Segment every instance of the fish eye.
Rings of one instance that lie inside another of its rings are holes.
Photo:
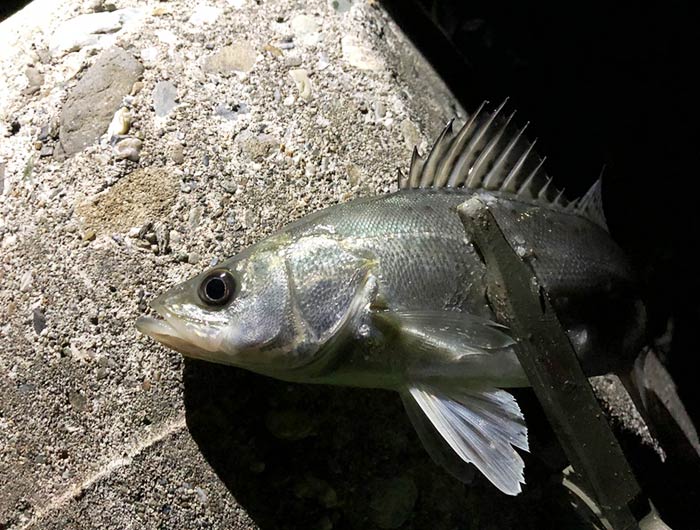
[[[199,286],[198,294],[202,302],[208,305],[217,306],[223,306],[231,300],[235,291],[235,281],[232,275],[227,270],[215,270],[206,276]]]

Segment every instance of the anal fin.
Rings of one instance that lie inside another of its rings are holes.
[[[512,395],[500,389],[484,389],[445,391],[421,383],[408,386],[401,394],[409,416],[423,443],[433,460],[459,479],[465,482],[467,473],[462,463],[472,463],[502,492],[509,495],[517,495],[521,490],[521,486],[524,482],[524,462],[514,447],[528,451],[527,429],[520,409]],[[454,454],[450,455],[445,446],[449,446]],[[436,440],[436,433],[440,434],[441,440]]]

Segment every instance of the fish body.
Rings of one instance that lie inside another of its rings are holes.
[[[142,317],[136,325],[145,333],[188,356],[237,366],[288,381],[396,389],[421,439],[432,458],[458,478],[466,478],[465,463],[475,464],[501,492],[517,494],[523,481],[523,461],[514,448],[527,450],[527,431],[516,401],[503,388],[529,385],[513,349],[514,338],[497,322],[486,297],[485,264],[465,233],[455,208],[476,193],[489,206],[515,251],[532,265],[551,300],[588,375],[625,370],[644,340],[644,310],[635,292],[634,276],[622,252],[608,234],[600,205],[598,184],[579,202],[568,204],[548,186],[550,182],[541,172],[542,162],[500,109],[488,113],[479,110],[457,134],[448,126],[426,159],[415,156],[408,176],[395,193],[350,201],[310,214],[217,266],[161,295],[151,304],[163,320]]]

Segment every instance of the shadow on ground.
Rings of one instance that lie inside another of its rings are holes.
[[[397,395],[391,392],[284,383],[233,368],[187,360],[185,367],[185,403],[189,430],[204,456],[236,499],[263,530],[294,529],[345,529],[402,528],[406,529],[537,528],[590,528],[576,523],[556,477],[542,463],[559,461],[558,448],[543,448],[537,439],[550,437],[545,428],[541,435],[530,414],[531,445],[539,445],[540,461],[526,456],[527,489],[517,498],[507,497],[496,490],[477,474],[472,487],[466,487],[449,476],[433,463],[424,451],[407,418]]]

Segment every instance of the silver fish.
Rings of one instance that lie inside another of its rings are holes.
[[[449,123],[426,158],[414,153],[407,178],[399,177],[399,191],[381,196],[357,199],[310,214],[228,260],[160,295],[150,304],[161,318],[140,317],[137,329],[186,356],[240,367],[287,381],[393,389],[399,392],[411,421],[432,458],[458,478],[466,480],[471,462],[502,492],[516,496],[524,482],[524,462],[515,448],[528,451],[527,429],[517,401],[503,388],[529,386],[513,349],[514,341],[506,328],[498,324],[485,296],[485,264],[466,236],[455,207],[477,193],[496,216],[513,248],[531,263],[547,291],[588,375],[626,370],[644,340],[644,308],[635,292],[633,275],[621,249],[610,238],[602,211],[599,182],[582,199],[568,203],[544,173],[542,160],[502,107],[489,111],[482,105],[458,132]]]

